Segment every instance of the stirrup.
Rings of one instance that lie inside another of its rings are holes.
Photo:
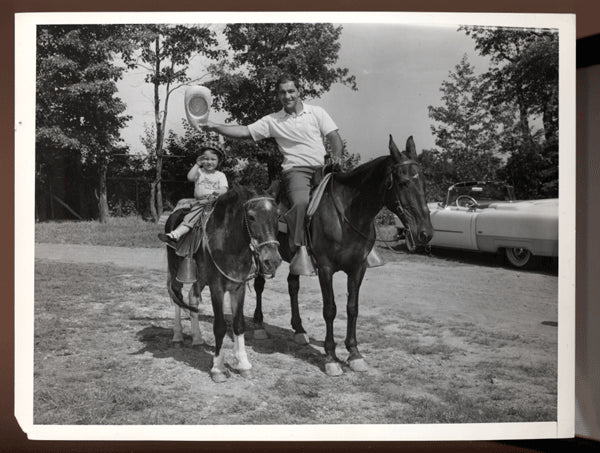
[[[197,279],[197,268],[196,263],[194,259],[190,257],[185,257],[182,261],[179,267],[176,278],[180,283],[195,283]]]
[[[374,246],[367,257],[367,267],[369,268],[382,266],[385,264],[383,260],[376,252]]]
[[[314,267],[311,259],[308,253],[306,246],[302,245],[303,246],[299,246],[295,254],[290,263],[290,267],[289,272],[294,275],[299,275],[312,276],[316,275],[316,271]]]

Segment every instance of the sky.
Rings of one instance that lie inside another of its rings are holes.
[[[435,147],[435,140],[430,128],[432,123],[428,115],[428,106],[441,106],[440,86],[465,53],[478,72],[484,72],[488,66],[487,60],[475,53],[473,40],[455,26],[423,26],[399,24],[340,24],[343,28],[340,40],[341,46],[337,66],[349,68],[349,73],[356,76],[357,91],[340,84],[334,85],[330,91],[318,99],[305,99],[306,102],[324,107],[337,125],[350,153],[360,155],[363,162],[388,152],[389,135],[392,134],[399,148],[403,149],[408,136],[413,136],[418,151]],[[144,153],[140,140],[145,126],[154,123],[151,85],[144,82],[142,70],[129,73],[118,83],[119,95],[128,106],[126,113],[133,117],[121,134],[133,153]],[[167,126],[180,134],[185,113],[183,99],[185,89],[180,89],[171,96]],[[203,73],[202,61],[194,61],[190,73],[193,78]],[[222,122],[226,116],[223,112],[210,111],[212,121]]]

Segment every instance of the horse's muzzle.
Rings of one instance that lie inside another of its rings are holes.
[[[259,259],[260,273],[265,279],[269,279],[274,277],[277,270],[282,261],[282,259],[278,251],[277,247],[273,247],[267,246],[262,249],[259,255]]]
[[[427,244],[432,238],[432,234],[429,232],[425,230],[421,230],[418,234],[417,239],[420,244]]]

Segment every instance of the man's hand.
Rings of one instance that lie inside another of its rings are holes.
[[[197,124],[197,129],[202,132],[203,131],[209,131],[213,130],[213,128],[217,124],[209,120],[207,120],[206,123],[201,123]]]
[[[340,159],[338,159],[332,158],[325,166],[323,172],[324,170],[324,174],[341,172],[342,170],[342,164]]]

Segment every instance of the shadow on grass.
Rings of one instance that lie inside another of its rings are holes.
[[[145,346],[131,355],[139,355],[149,351],[156,359],[172,358],[200,371],[209,372],[212,366],[212,361],[215,350],[214,346],[206,343],[199,346],[191,346],[192,340],[191,335],[185,334],[183,347],[174,345],[172,341],[173,329],[152,325],[137,332],[137,336]],[[307,363],[317,368],[324,372],[324,355],[314,347],[323,347],[323,342],[311,338],[309,345],[300,345],[294,342],[292,330],[264,323],[263,326],[268,335],[268,339],[257,339],[253,338],[254,324],[251,318],[245,317],[246,328],[245,341],[247,347],[259,354],[284,354]],[[227,336],[233,341],[233,333],[231,327],[231,315],[225,315],[228,327]],[[213,316],[199,314],[199,321],[208,323],[212,326]],[[203,332],[205,338],[213,333]],[[223,348],[231,347],[226,343]]]

